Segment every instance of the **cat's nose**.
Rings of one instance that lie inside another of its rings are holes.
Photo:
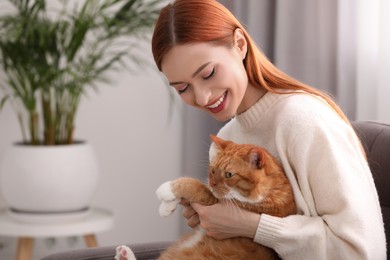
[[[216,186],[216,182],[212,180],[211,179],[210,184],[212,187]]]

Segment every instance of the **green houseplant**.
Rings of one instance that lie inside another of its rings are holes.
[[[89,201],[97,184],[98,166],[92,149],[87,142],[74,142],[74,122],[80,100],[90,87],[96,88],[98,83],[109,83],[107,72],[125,68],[130,70],[143,63],[135,51],[138,43],[147,36],[157,18],[162,0],[85,0],[80,3],[72,1],[75,5],[71,6],[67,0],[58,0],[60,8],[49,6],[46,0],[7,0],[12,12],[4,13],[4,7],[0,17],[0,109],[6,104],[10,104],[15,111],[22,131],[22,142],[15,143],[5,155],[0,165],[0,187],[4,198],[13,216],[24,217],[19,213],[34,212],[34,217],[43,214],[84,213],[89,207]]]
[[[0,62],[5,78],[0,79],[0,109],[9,100],[17,114],[23,137],[23,143],[35,145],[45,145],[68,144],[73,142],[74,121],[80,99],[87,87],[94,86],[97,82],[107,81],[106,74],[109,70],[117,69],[126,64],[138,65],[140,61],[135,54],[134,50],[139,38],[143,38],[152,27],[158,15],[161,1],[155,0],[86,0],[79,6],[69,7],[66,0],[62,0],[62,8],[57,12],[49,9],[46,0],[8,0],[14,8],[14,12],[0,16]]]

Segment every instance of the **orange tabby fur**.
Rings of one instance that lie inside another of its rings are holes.
[[[211,139],[217,145],[218,153],[209,166],[209,187],[196,179],[186,177],[177,179],[167,184],[177,204],[182,199],[207,205],[211,205],[217,203],[219,199],[233,200],[235,204],[241,208],[261,214],[263,213],[280,217],[296,214],[296,208],[291,186],[280,165],[276,159],[265,150],[257,146],[246,144],[237,144],[212,135]],[[183,237],[161,255],[159,260],[167,260],[178,259],[182,260],[211,259],[278,259],[277,254],[272,250],[254,242],[250,239],[241,237],[219,240],[203,235],[199,229],[191,234]],[[235,189],[235,194],[239,193],[246,201],[240,201],[235,195],[228,192]],[[194,236],[199,236],[197,243],[193,242],[189,245],[185,246],[188,241],[194,240]],[[162,193],[160,187],[156,194]]]

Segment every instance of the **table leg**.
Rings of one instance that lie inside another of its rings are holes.
[[[31,260],[32,258],[33,245],[34,239],[30,237],[21,237],[18,239],[16,260]]]
[[[85,244],[86,242],[87,247],[96,247],[98,246],[96,236],[93,234],[88,234],[84,236]]]

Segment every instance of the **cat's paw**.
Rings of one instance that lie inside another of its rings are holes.
[[[160,185],[156,192],[157,197],[161,200],[161,203],[159,208],[159,212],[160,216],[165,217],[171,215],[175,210],[180,201],[180,199],[176,198],[176,197],[172,191],[171,186],[171,180]]]
[[[176,197],[172,191],[171,185],[172,181],[168,181],[158,186],[160,187],[156,190],[156,194],[159,200],[164,201],[173,201],[177,198]]]
[[[121,246],[116,247],[116,252],[115,259],[118,260],[136,260],[135,256],[131,249],[128,247],[123,245]]]

